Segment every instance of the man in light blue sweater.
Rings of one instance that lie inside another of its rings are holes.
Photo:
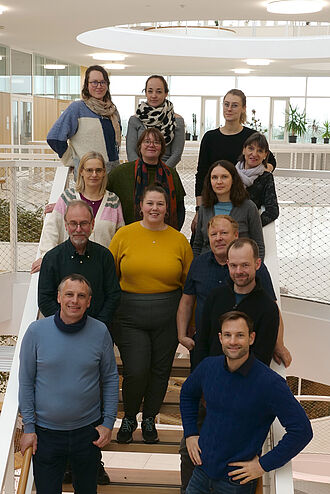
[[[187,447],[191,460],[196,465],[185,494],[255,494],[256,479],[264,473],[281,467],[299,453],[308,443],[312,437],[311,425],[302,407],[294,397],[283,378],[254,357],[249,351],[255,337],[252,320],[244,313],[237,311],[231,311],[220,317],[221,329],[219,335],[223,350],[224,356],[205,358],[188,378],[182,387],[180,407]],[[277,416],[286,431],[282,439],[272,450],[261,456],[262,447],[272,423]],[[206,403],[206,417],[199,434],[197,425],[198,407],[202,394]]]
[[[86,311],[91,302],[91,290],[89,282],[81,275],[73,274],[64,278],[59,286],[58,293],[59,310],[55,315],[33,322],[27,330],[22,342],[20,357],[19,386],[19,408],[23,418],[24,432],[21,441],[21,450],[23,454],[28,447],[33,446],[33,467],[37,494],[60,494],[62,490],[62,481],[67,459],[72,463],[74,491],[83,494],[97,494],[96,482],[97,470],[101,454],[100,449],[109,442],[116,417],[118,400],[118,376],[111,338],[105,324],[87,315]]]

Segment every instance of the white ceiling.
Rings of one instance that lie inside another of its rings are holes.
[[[76,40],[76,36],[87,31],[104,27],[139,22],[203,19],[284,20],[319,21],[330,22],[330,0],[327,0],[326,5],[322,12],[314,14],[290,16],[268,14],[264,6],[265,2],[258,0],[208,0],[204,2],[199,0],[106,0],[88,1],[84,0],[0,0],[8,9],[0,18],[0,44],[10,45],[12,48],[35,52],[60,60],[86,66],[96,63],[89,55],[96,51],[103,51],[81,44]],[[232,68],[247,67],[240,56],[240,51],[237,46],[240,42],[236,40],[235,58],[231,58],[230,49],[220,50],[218,58],[205,58],[206,50],[204,55],[186,57],[138,54],[134,53],[135,45],[131,46],[129,55],[125,62],[129,67],[124,71],[112,71],[113,74],[137,75],[150,73],[200,75],[233,75]],[[288,41],[286,58],[279,58],[268,67],[256,67],[252,75],[328,75],[330,64],[330,33],[327,40],[325,37],[318,39],[319,45],[311,55],[312,40],[303,40],[300,48],[293,50]],[[266,42],[260,41],[257,48],[259,57],[261,48],[265,49],[264,57],[270,57],[270,53],[275,54],[278,46],[286,44],[285,40],[274,40]],[[255,50],[251,47],[250,58],[256,58]],[[119,50],[118,43],[113,42],[113,50]],[[247,43],[242,40],[242,54]],[[164,52],[167,47],[164,41]]]

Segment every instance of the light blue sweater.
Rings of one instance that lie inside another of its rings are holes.
[[[117,414],[118,394],[118,373],[111,338],[105,324],[88,316],[85,326],[79,331],[74,333],[67,333],[59,330],[54,321],[54,315],[32,323],[27,330],[22,342],[20,357],[19,384],[19,408],[23,417],[24,431],[30,433],[35,431],[35,425],[55,430],[73,430],[89,425],[103,417],[102,425],[112,429]],[[100,407],[100,381],[102,382],[103,398],[103,413]]]

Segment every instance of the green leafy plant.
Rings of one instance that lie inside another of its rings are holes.
[[[39,242],[43,224],[43,211],[44,207],[35,208],[34,210],[30,211],[18,205],[17,210],[17,237],[19,242]],[[3,199],[0,199],[0,241],[5,242],[10,242],[10,211],[9,202]]]
[[[286,113],[286,122],[285,127],[289,134],[293,136],[301,136],[306,133],[306,127],[307,123],[305,111],[299,113],[298,107],[293,107],[289,103],[289,109]]]
[[[328,120],[323,123],[323,128],[321,129],[325,131],[324,132],[322,135],[322,138],[330,139],[330,122]]]
[[[319,122],[318,122],[314,119],[313,119],[308,127],[311,131],[312,136],[316,137],[318,135],[320,127],[319,126]]]

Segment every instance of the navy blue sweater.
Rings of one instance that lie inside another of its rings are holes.
[[[251,355],[248,360],[236,371],[231,373],[227,368],[224,356],[206,358],[187,379],[182,387],[180,405],[185,437],[199,435],[197,426],[198,406],[203,392],[206,403],[207,414],[200,432],[199,445],[201,449],[202,469],[210,478],[218,480],[226,477],[230,471],[238,467],[228,467],[228,463],[240,461],[248,461],[260,454],[270,426],[276,417],[287,431],[277,446],[260,458],[260,463],[265,472],[281,467],[300,452],[312,438],[312,429],[304,410],[292,394],[284,379]]]

